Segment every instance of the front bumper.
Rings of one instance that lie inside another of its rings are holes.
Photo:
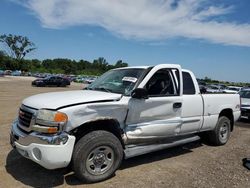
[[[30,159],[35,162],[47,169],[54,169],[66,167],[70,163],[75,142],[75,137],[68,134],[64,132],[58,135],[49,136],[40,134],[41,133],[33,132],[28,134],[19,129],[16,120],[12,125],[10,136],[10,142],[13,147],[23,156]]]
[[[241,108],[241,118],[243,118],[250,119],[250,108]]]

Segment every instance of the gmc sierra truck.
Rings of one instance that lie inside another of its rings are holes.
[[[77,177],[87,182],[96,182],[104,180],[112,176],[119,167],[123,159],[170,147],[195,141],[204,136],[211,144],[219,146],[226,144],[234,127],[234,122],[240,118],[240,98],[238,94],[201,94],[194,74],[190,71],[182,69],[180,65],[170,64],[161,64],[156,66],[149,67],[145,66],[121,68],[108,71],[85,89],[76,91],[55,92],[35,95],[25,99],[20,106],[18,118],[13,122],[10,137],[11,145],[23,156],[35,162],[48,169],[53,169],[66,167],[70,164]]]

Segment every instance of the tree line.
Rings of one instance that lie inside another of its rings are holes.
[[[246,87],[244,86],[250,87],[250,83],[244,82],[237,82],[221,81],[212,79],[206,76],[202,79],[197,78],[198,82],[203,83],[210,84],[208,85],[218,84],[222,84],[227,86],[232,85],[242,87]]]
[[[122,61],[123,60],[119,60],[113,65],[108,63],[105,58],[101,57],[96,59],[91,62],[82,59],[78,61],[65,58],[47,59],[43,60],[33,59],[25,59],[25,56],[32,51],[36,50],[35,44],[28,39],[28,38],[24,36],[14,35],[8,34],[10,35],[0,35],[0,42],[2,45],[0,51],[0,69],[5,70],[19,70],[27,72],[51,73],[74,74],[99,75],[111,69],[116,68],[123,67],[127,67],[128,65],[127,63]]]

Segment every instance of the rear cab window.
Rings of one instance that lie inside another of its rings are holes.
[[[196,93],[194,83],[192,78],[190,74],[191,73],[186,72],[182,72],[183,76],[183,95],[194,95]]]
[[[183,95],[192,95],[196,94],[196,91],[194,83],[192,77],[190,73],[185,71],[182,71],[183,85]],[[178,81],[179,84],[180,81],[180,77],[178,71],[174,71],[174,73]],[[179,85],[181,84],[176,85],[178,86],[178,90],[179,89]]]

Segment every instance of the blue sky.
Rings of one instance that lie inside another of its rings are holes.
[[[72,0],[1,0],[0,5],[0,34],[12,34],[25,35],[36,44],[37,50],[26,57],[39,59],[54,58],[84,59],[91,61],[96,58],[104,56],[111,65],[121,58],[131,66],[138,65],[154,65],[162,63],[174,63],[181,64],[183,68],[190,69],[200,78],[207,76],[214,79],[234,81],[250,82],[250,0],[244,0],[140,0],[136,1],[128,0],[94,0],[90,1]]]

